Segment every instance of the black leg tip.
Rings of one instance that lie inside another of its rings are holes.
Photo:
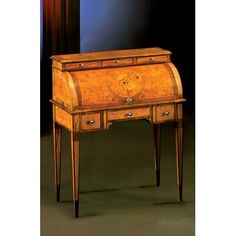
[[[156,171],[156,184],[159,188],[160,184],[160,171]]]
[[[56,188],[56,199],[58,203],[60,200],[60,185],[57,185]]]
[[[183,190],[182,186],[179,186],[179,202],[182,202],[183,196]]]
[[[79,202],[77,199],[75,202],[75,207],[74,205],[75,209],[75,218],[78,218],[79,216]]]

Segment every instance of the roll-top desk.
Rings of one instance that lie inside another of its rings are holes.
[[[147,48],[145,49],[123,50],[99,52],[58,55],[52,56],[52,75],[53,95],[51,101],[53,105],[53,125],[55,180],[57,201],[60,200],[61,145],[61,132],[63,127],[70,131],[71,145],[73,199],[76,218],[79,214],[79,166],[80,157],[79,152],[80,146],[80,139],[79,134],[83,132],[94,132],[102,130],[107,130],[113,122],[118,121],[141,119],[146,119],[153,125],[154,129],[156,183],[158,187],[160,183],[160,124],[167,122],[176,122],[176,158],[177,172],[178,200],[182,202],[183,162],[182,140],[183,138],[183,112],[182,103],[184,102],[181,81],[179,74],[175,66],[170,61],[170,52],[160,48]]]

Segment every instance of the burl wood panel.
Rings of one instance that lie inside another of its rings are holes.
[[[79,91],[76,88],[73,80],[69,72],[62,72],[58,70],[54,69],[53,69],[52,73],[52,77],[53,81],[52,80],[53,85],[52,94],[53,100],[54,100],[71,110],[72,110],[76,103],[77,105],[78,103],[78,95]]]
[[[150,110],[148,106],[147,108],[131,109],[127,109],[115,111],[108,111],[107,114],[107,118],[109,121],[116,120],[121,120],[132,119],[144,117],[149,117],[150,115]]]
[[[82,106],[83,108],[96,107],[106,107],[120,105],[127,105],[127,98],[132,98],[132,104],[152,102],[159,100],[167,100],[182,97],[171,69],[168,64],[157,64],[142,66],[138,66],[115,68],[95,70],[78,71],[68,72],[73,79],[75,90],[77,94],[77,100],[80,103],[74,104],[75,107]]]

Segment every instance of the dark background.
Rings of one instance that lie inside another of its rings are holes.
[[[193,114],[195,106],[195,43],[195,4],[194,0],[185,1],[165,0],[96,0],[43,0],[41,35],[41,135],[50,131],[52,117],[51,104],[48,102],[52,95],[51,72],[51,61],[49,57],[54,54],[59,54],[118,49],[126,49],[150,47],[159,47],[170,50],[173,53],[171,59],[178,69],[182,79],[184,95],[187,100],[185,107],[185,111]]]

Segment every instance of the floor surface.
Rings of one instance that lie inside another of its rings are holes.
[[[162,124],[161,157],[161,187],[155,187],[155,180],[153,138],[153,132],[152,125],[144,121],[132,121],[115,123],[111,126],[109,131],[81,134],[80,205],[80,218],[75,219],[73,214],[70,153],[69,135],[68,131],[63,131],[62,152],[62,167],[61,202],[56,202],[54,188],[52,136],[47,134],[41,138],[41,236],[71,236],[75,235],[86,236],[133,236],[150,236],[154,235],[165,236],[195,236],[195,226],[194,179],[195,175],[194,166],[194,127],[193,116],[186,115],[184,129],[184,194],[182,203],[177,203],[177,192],[175,158],[174,124]]]

